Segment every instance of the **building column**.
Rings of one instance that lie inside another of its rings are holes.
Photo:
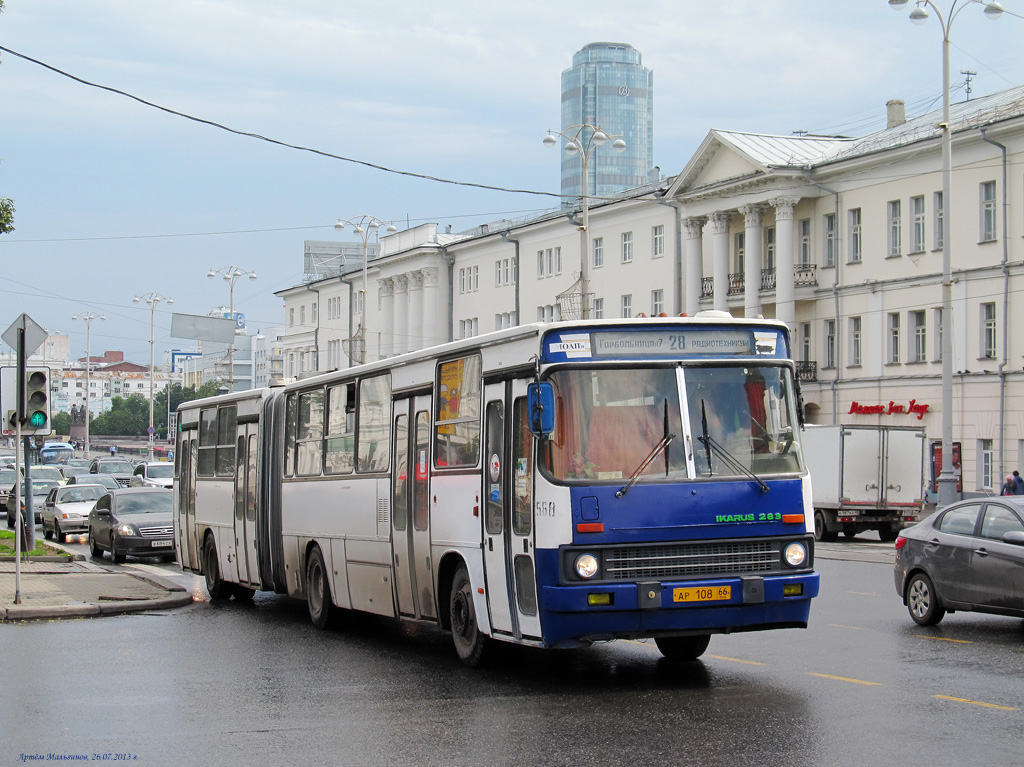
[[[394,337],[393,354],[403,354],[410,350],[409,343],[408,312],[408,279],[406,275],[398,275],[394,278],[394,299],[393,303],[394,325]]]
[[[381,299],[380,319],[381,341],[381,354],[382,358],[393,356],[395,331],[394,322],[394,296],[395,286],[393,278],[383,278],[378,281]]]
[[[408,342],[408,347],[410,351],[422,349],[423,345],[422,335],[423,325],[423,308],[424,304],[423,275],[422,271],[416,270],[407,274],[409,299],[408,331],[409,335]]]
[[[775,207],[776,225],[777,270],[776,279],[776,318],[786,323],[792,331],[795,327],[795,263],[796,259],[795,248],[796,244],[794,210],[798,200],[794,198],[778,198],[770,202]]]
[[[702,217],[684,218],[683,223],[686,229],[686,283],[684,311],[688,316],[692,316],[700,311],[700,298],[702,293],[703,265],[703,230],[707,219]]]
[[[447,340],[447,334],[440,333],[441,319],[439,315],[440,300],[439,279],[439,270],[435,267],[429,267],[421,270],[423,281],[422,338],[424,347],[432,346]]]
[[[761,227],[762,217],[762,209],[755,206],[745,206],[739,209],[745,218],[744,251],[744,316],[748,318],[755,318],[762,313],[760,298],[762,263],[762,231]]]
[[[729,250],[728,246],[729,224],[729,215],[724,212],[715,212],[710,215],[708,221],[711,229],[712,239],[713,274],[714,281],[713,288],[713,309],[720,311],[728,311],[729,265],[728,260]]]

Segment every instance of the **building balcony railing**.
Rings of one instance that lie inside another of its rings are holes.
[[[794,284],[798,287],[812,287],[817,285],[816,264],[801,264],[794,267]],[[728,278],[728,295],[737,295],[744,292],[745,278],[743,273],[729,273]],[[777,287],[776,277],[777,273],[775,269],[762,269],[760,291],[774,291]],[[701,282],[701,298],[711,298],[714,293],[714,278],[705,276]]]
[[[797,380],[803,382],[817,382],[817,365],[816,361],[798,361],[795,363]]]

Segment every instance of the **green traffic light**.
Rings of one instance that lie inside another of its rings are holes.
[[[29,421],[29,425],[34,428],[40,428],[46,425],[47,417],[45,413],[41,411],[35,411],[30,416]]]

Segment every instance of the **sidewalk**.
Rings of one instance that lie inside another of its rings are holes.
[[[167,579],[127,567],[118,567],[80,559],[76,561],[37,561],[22,561],[20,585],[21,604],[14,604],[16,587],[15,561],[0,561],[0,622],[21,620],[94,616],[176,608],[192,604],[193,596],[185,588]]]

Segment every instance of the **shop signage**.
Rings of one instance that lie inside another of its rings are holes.
[[[925,414],[929,412],[930,404],[920,403],[915,399],[906,404],[898,403],[891,401],[886,405],[882,404],[872,405],[863,404],[856,401],[852,403],[848,414],[867,415],[894,415],[915,414],[918,420],[922,420]]]

